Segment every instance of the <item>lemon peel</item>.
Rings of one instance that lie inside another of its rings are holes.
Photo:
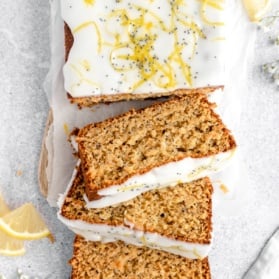
[[[5,233],[1,231],[0,232],[0,255],[7,256],[19,256],[25,254],[24,242],[21,240],[19,240],[9,236]]]

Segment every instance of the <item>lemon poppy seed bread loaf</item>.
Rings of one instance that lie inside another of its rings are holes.
[[[66,62],[64,68],[65,87],[71,101],[82,107],[91,106],[100,102],[112,102],[124,100],[139,100],[156,97],[182,95],[193,92],[209,93],[218,88],[222,88],[224,83],[224,55],[225,51],[224,2],[219,2],[217,6],[193,0],[171,1],[155,0],[151,2],[145,1],[137,3],[127,0],[115,2],[114,0],[77,1],[69,0],[61,0],[61,11],[62,17],[65,22],[65,50]],[[210,18],[215,17],[214,23],[206,17],[209,9]]]

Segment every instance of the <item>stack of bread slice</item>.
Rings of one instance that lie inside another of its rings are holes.
[[[172,275],[177,273],[178,278],[210,278],[209,267],[207,258],[212,239],[212,194],[213,190],[210,180],[207,176],[224,168],[235,151],[236,145],[235,140],[214,110],[214,105],[208,102],[207,96],[201,93],[194,93],[169,99],[137,111],[133,110],[125,114],[97,123],[91,124],[73,132],[71,139],[79,159],[77,167],[66,191],[60,198],[58,218],[79,236],[75,240],[73,257],[71,261],[73,278],[145,278],[149,274],[153,274],[151,278],[176,278]],[[132,277],[133,273],[139,276]]]

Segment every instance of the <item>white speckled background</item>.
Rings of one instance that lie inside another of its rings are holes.
[[[4,275],[9,279],[17,278],[16,273],[18,267],[31,277],[64,279],[69,277],[70,269],[67,263],[71,255],[71,246],[73,235],[61,224],[56,220],[56,210],[49,207],[47,203],[38,191],[37,169],[44,127],[48,110],[48,103],[42,88],[42,84],[48,68],[50,58],[48,29],[49,25],[49,5],[47,0],[20,0],[16,1],[0,0],[0,95],[0,190],[3,194],[13,209],[27,201],[33,202],[41,212],[56,239],[55,243],[51,244],[47,239],[26,243],[27,252],[24,256],[15,258],[0,257],[0,273]],[[255,61],[250,65],[248,84],[250,88],[250,93],[243,97],[243,110],[239,141],[242,148],[245,162],[248,170],[249,180],[246,188],[250,193],[250,197],[239,211],[237,216],[224,217],[214,216],[215,241],[210,257],[213,279],[237,279],[241,277],[253,261],[265,242],[271,234],[279,225],[279,90],[265,78],[259,69],[259,65],[279,58],[279,46],[275,47],[269,42],[268,36],[279,35],[275,29],[272,33],[265,34],[260,31],[257,39]],[[18,175],[18,170],[22,171],[22,175]]]
[[[47,0],[20,0],[16,1],[0,0],[0,90],[1,94],[0,103],[0,189],[12,209],[28,201],[33,202],[42,214],[56,239],[55,244],[51,244],[47,239],[26,243],[27,252],[23,257],[12,258],[0,257],[0,273],[4,275],[9,279],[17,278],[16,273],[18,266],[32,278],[36,276],[40,278],[57,278],[61,279],[68,278],[70,271],[67,261],[71,256],[71,249],[73,236],[56,218],[56,210],[50,207],[39,192],[37,176],[37,170],[43,132],[48,110],[48,105],[45,93],[42,88],[42,84],[48,69],[50,57],[48,29],[49,25],[49,5]],[[22,170],[22,176],[17,176],[17,170]]]

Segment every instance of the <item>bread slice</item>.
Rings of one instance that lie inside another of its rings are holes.
[[[190,93],[198,93],[209,94],[219,89],[223,89],[222,84],[217,86],[208,86],[200,88],[186,89],[181,89],[170,91],[163,92],[143,93],[138,94],[128,93],[108,94],[104,94],[97,96],[73,97],[68,91],[67,96],[71,103],[76,104],[81,108],[86,107],[91,107],[99,103],[107,103],[123,101],[136,100],[142,100],[146,99],[163,97],[172,96],[183,96]],[[74,41],[72,33],[68,25],[65,23],[64,33],[65,35],[65,58],[67,62],[67,60]]]
[[[131,245],[127,245],[120,241],[118,242],[104,244],[99,242],[93,242],[87,241],[81,237],[77,236],[74,242],[74,247],[73,256],[69,263],[72,267],[71,279],[87,279],[100,278],[104,279],[108,278],[119,279],[123,278],[128,279],[144,279],[148,278],[157,279],[178,278],[189,279],[211,279],[210,266],[207,258],[200,260],[192,260],[170,254],[166,252],[153,250],[145,247],[138,247]]]
[[[133,110],[123,115],[100,122],[88,125],[78,131],[76,140],[86,186],[86,193],[89,201],[93,201],[89,206],[95,207],[106,206],[130,199],[143,192],[154,188],[175,185],[180,181],[185,182],[200,178],[220,169],[229,159],[236,146],[234,138],[213,110],[214,105],[208,102],[205,94],[189,94],[181,98],[175,98],[137,111]]]
[[[78,1],[70,2],[66,0],[61,0],[61,7],[62,16],[65,22],[65,48],[66,64],[64,68],[65,82],[65,87],[70,100],[82,107],[91,106],[100,102],[114,102],[124,100],[139,100],[156,97],[182,95],[195,92],[209,93],[218,88],[222,88],[223,83],[225,39],[224,17],[223,4],[218,3],[218,7],[210,7],[210,17],[215,20],[214,24],[207,19],[204,4],[194,0],[185,0],[162,4],[159,0],[152,1],[152,3],[129,3],[129,1],[121,1],[117,3],[111,0],[105,3],[100,0],[86,3]]]
[[[58,218],[71,229],[76,233],[80,234],[89,239],[101,241],[105,242],[113,240],[122,240],[128,243],[138,245],[143,245],[158,249],[163,250],[189,258],[202,258],[206,257],[210,249],[212,234],[212,187],[209,178],[200,179],[190,183],[186,183],[171,187],[149,191],[142,194],[132,200],[125,202],[118,206],[114,206],[98,209],[88,209],[84,199],[85,187],[81,171],[79,170],[70,188],[60,200],[60,211]]]

